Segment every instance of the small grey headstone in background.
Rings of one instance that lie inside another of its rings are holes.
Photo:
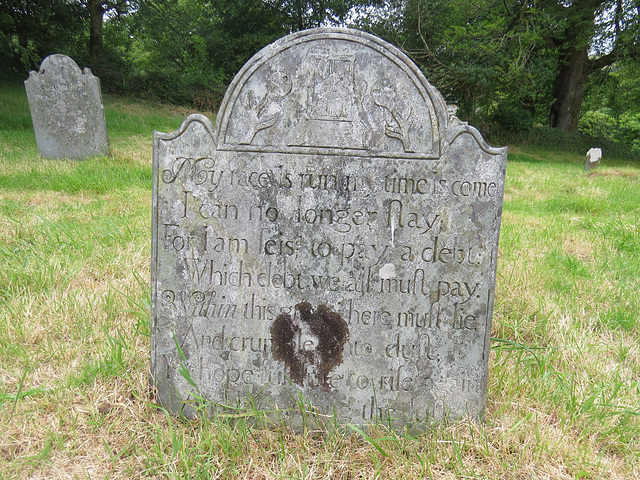
[[[190,115],[176,132],[154,136],[151,367],[161,403],[171,410],[193,416],[194,408],[203,397],[218,411],[250,400],[257,409],[291,409],[291,424],[300,426],[300,408],[305,408],[309,417],[339,423],[365,424],[376,420],[419,429],[439,420],[481,416],[485,408],[490,337],[507,148],[490,148],[477,131],[449,114],[441,96],[401,51],[376,37],[353,29],[314,29],[289,35],[263,49],[245,65],[228,89],[214,126],[203,115]],[[295,406],[302,395],[308,404]]]
[[[83,72],[70,57],[58,53],[47,57],[43,60],[39,72],[31,71],[29,77],[25,82],[25,86],[39,152],[42,157],[78,159],[109,154],[109,144],[99,79],[86,67]]]
[[[586,155],[586,161],[584,169],[586,171],[590,170],[599,166],[602,158],[602,150],[599,148],[591,148]]]

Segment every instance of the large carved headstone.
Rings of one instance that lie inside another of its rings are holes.
[[[162,405],[192,416],[194,403],[203,398],[219,407],[240,405],[250,397],[260,409],[287,409],[304,397],[310,417],[360,425],[378,419],[414,428],[467,415],[478,417],[484,412],[499,231],[507,149],[489,147],[475,129],[448,115],[443,99],[403,53],[372,35],[347,29],[314,29],[290,35],[263,49],[246,64],[228,89],[214,128],[205,116],[191,114],[176,133],[155,135],[152,284],[152,373]],[[291,420],[301,420],[297,406]]]
[[[72,59],[64,55],[54,54],[43,59],[39,72],[31,71],[29,77],[25,82],[25,86],[39,152],[42,157],[78,159],[109,154],[109,144],[99,80],[87,67],[82,71]]]

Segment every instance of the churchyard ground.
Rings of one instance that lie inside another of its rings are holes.
[[[0,88],[0,335],[0,478],[285,478],[289,479],[422,478],[601,478],[628,479],[640,476],[640,179],[640,163],[604,157],[600,168],[584,173],[584,152],[568,154],[551,149],[510,147],[500,244],[486,414],[483,423],[469,421],[439,426],[419,437],[392,431],[380,423],[365,430],[349,426],[327,433],[310,429],[299,435],[266,420],[260,411],[250,409],[231,416],[190,421],[170,415],[158,407],[149,380],[149,304],[152,131],[173,132],[191,110],[108,97],[104,98],[112,155],[84,161],[46,160],[39,157],[23,88],[19,86]]]

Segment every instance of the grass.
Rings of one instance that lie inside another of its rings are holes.
[[[298,435],[277,424],[260,425],[260,411],[233,418],[203,418],[195,422],[169,415],[156,405],[149,384],[149,290],[152,130],[174,131],[188,111],[109,97],[105,101],[113,156],[80,162],[40,159],[22,87],[0,87],[0,395],[0,478],[132,478],[329,479],[385,478],[625,479],[640,478],[640,243],[640,164],[606,158],[599,169],[584,173],[584,156],[547,150],[511,148],[508,164],[485,422],[466,421],[438,427],[416,438],[376,425],[369,429],[347,428],[321,435],[311,429]]]

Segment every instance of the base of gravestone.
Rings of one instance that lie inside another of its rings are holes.
[[[327,412],[316,406],[299,392],[293,392],[290,404],[286,409],[272,401],[263,402],[260,398],[249,397],[243,402],[235,404],[213,404],[204,397],[192,393],[192,398],[187,399],[173,412],[189,420],[214,419],[234,425],[243,424],[249,425],[253,428],[264,429],[282,428],[298,433],[312,432],[329,433],[337,431],[358,432],[362,429],[378,427],[402,432],[411,435],[419,435],[429,431],[435,426],[457,421],[467,418],[475,422],[483,420],[484,414],[472,413],[465,415],[450,416],[445,413],[441,418],[431,418],[417,419],[411,414],[404,416],[380,411],[374,413],[377,403],[374,398],[363,416],[372,415],[367,422],[349,422],[342,419],[337,411]]]

